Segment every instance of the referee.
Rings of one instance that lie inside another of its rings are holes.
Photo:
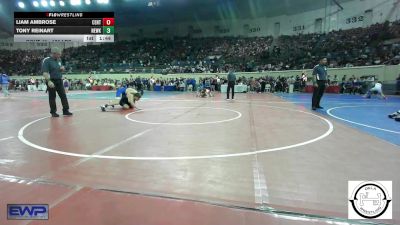
[[[228,73],[227,78],[228,82],[227,89],[227,96],[226,100],[229,100],[229,94],[230,90],[232,92],[231,96],[233,101],[234,99],[234,94],[235,90],[234,90],[236,82],[236,75],[234,73],[233,67],[231,66]]]
[[[60,117],[57,113],[56,98],[56,92],[59,96],[63,107],[63,116],[70,116],[74,115],[69,111],[69,106],[67,98],[65,92],[62,80],[62,72],[66,69],[61,64],[61,50],[57,47],[53,47],[51,50],[51,56],[46,58],[42,62],[42,69],[43,75],[46,81],[49,97],[50,112],[53,117]]]
[[[324,58],[320,59],[319,64],[314,67],[312,75],[313,75],[313,83],[314,87],[312,99],[312,110],[320,109],[324,109],[320,105],[320,101],[322,97],[326,87],[327,77],[327,66],[326,68],[327,62],[327,58]]]

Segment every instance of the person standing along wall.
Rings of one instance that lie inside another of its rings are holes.
[[[67,78],[64,78],[63,83],[64,89],[67,94],[69,92],[69,88],[70,84]]]
[[[8,90],[9,86],[9,78],[8,76],[5,72],[1,71],[0,76],[0,83],[2,87],[2,92],[3,90],[4,97],[9,97],[10,95]]]

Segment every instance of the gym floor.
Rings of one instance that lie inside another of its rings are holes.
[[[212,98],[196,98],[194,94],[146,92],[143,99],[138,104],[141,111],[113,109],[102,113],[98,106],[115,97],[115,92],[70,92],[68,96],[73,117],[50,118],[47,97],[44,93],[16,93],[10,98],[1,98],[0,120],[0,224],[237,224],[345,224],[350,223],[371,224],[371,221],[347,221],[348,189],[348,180],[393,180],[393,220],[373,221],[400,225],[400,123],[389,119],[387,115],[400,109],[400,98],[392,96],[387,100],[347,95],[324,95],[322,103],[325,109],[315,112],[310,110],[310,94],[235,94],[236,101],[224,101],[225,94],[217,94]],[[50,206],[50,219],[45,222],[7,220],[5,216],[7,204],[44,203]],[[59,113],[61,105],[58,101]]]

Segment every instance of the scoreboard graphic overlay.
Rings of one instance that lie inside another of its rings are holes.
[[[115,23],[114,16],[114,12],[14,12],[14,42],[114,42],[114,27]]]

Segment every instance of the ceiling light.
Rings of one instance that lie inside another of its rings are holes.
[[[70,4],[73,5],[81,5],[81,0],[70,0]]]
[[[25,4],[22,2],[18,2],[18,6],[23,9],[24,7],[25,9]]]
[[[46,0],[42,0],[41,3],[41,4],[43,7],[47,7],[48,6],[48,2]]]

